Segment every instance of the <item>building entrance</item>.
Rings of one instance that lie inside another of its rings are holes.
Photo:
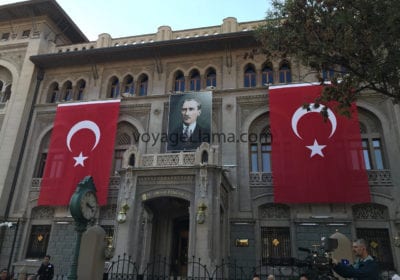
[[[189,201],[177,198],[167,197],[153,199],[145,202],[145,209],[152,218],[151,229],[149,228],[147,232],[151,235],[151,243],[149,255],[149,261],[162,257],[170,267],[170,274],[178,276],[186,276],[187,272],[187,262],[189,242]]]

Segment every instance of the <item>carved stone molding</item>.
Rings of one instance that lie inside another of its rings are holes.
[[[290,209],[288,206],[280,204],[267,204],[260,207],[260,217],[263,219],[289,219],[290,217]]]
[[[55,212],[54,208],[49,207],[45,206],[40,206],[32,209],[32,213],[31,214],[32,219],[43,219],[47,218],[50,219],[54,217],[54,212]]]
[[[195,177],[192,175],[172,175],[170,176],[139,176],[137,180],[139,186],[140,185],[151,185],[166,184],[170,185],[171,184],[194,184],[195,182]]]
[[[355,205],[352,207],[354,219],[361,220],[383,220],[388,219],[388,214],[387,207],[382,205],[374,204],[361,204],[359,205]]]

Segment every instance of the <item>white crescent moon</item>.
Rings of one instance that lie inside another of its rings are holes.
[[[314,103],[310,103],[309,106],[310,110],[308,111],[302,107],[298,108],[293,115],[292,118],[291,122],[292,128],[294,132],[298,138],[302,139],[302,138],[299,134],[297,129],[297,125],[300,119],[305,115],[309,113],[320,113],[323,108],[322,104],[317,108],[314,107]],[[328,138],[332,137],[336,129],[337,125],[337,121],[335,116],[332,110],[328,108],[327,111],[328,115],[328,119],[330,120],[332,127],[331,133],[330,134]]]
[[[72,152],[70,145],[71,140],[75,133],[82,129],[88,129],[92,131],[95,135],[95,138],[96,136],[94,147],[93,145],[92,150],[96,147],[99,142],[101,133],[99,128],[96,123],[88,120],[84,120],[75,124],[69,131],[66,139],[66,143],[69,150],[70,151]]]

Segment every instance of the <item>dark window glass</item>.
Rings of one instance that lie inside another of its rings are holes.
[[[212,86],[216,87],[216,73],[214,69],[213,69],[209,71],[208,72],[206,76],[206,86],[209,87],[207,86]]]
[[[42,258],[46,255],[49,238],[51,229],[51,225],[32,225],[30,234],[29,239],[28,247],[27,251],[26,258],[37,258],[41,259]]]
[[[42,153],[40,157],[40,158],[37,171],[35,177],[38,178],[42,178],[44,173],[45,166],[47,157],[47,153]]]
[[[264,67],[262,71],[262,85],[271,84],[273,84],[273,72],[271,67],[267,66],[268,67]]]
[[[148,79],[147,75],[143,75],[141,79],[140,78],[139,89],[139,95],[141,96],[145,96],[147,95],[148,85]]]
[[[185,90],[185,78],[182,73],[178,73],[175,79],[175,85],[174,89],[175,91],[179,91],[184,92]]]
[[[251,172],[257,172],[259,171],[258,166],[258,145],[256,144],[252,144],[250,145],[251,155]]]
[[[256,73],[253,67],[249,66],[248,66],[245,71],[244,76],[244,87],[255,87],[256,85]]]
[[[272,259],[288,258],[291,257],[290,227],[262,227],[261,231],[262,249],[261,247],[262,260],[263,264],[267,264],[271,263]]]
[[[200,91],[201,87],[201,83],[200,74],[196,71],[195,71],[190,78],[190,90],[193,91]]]

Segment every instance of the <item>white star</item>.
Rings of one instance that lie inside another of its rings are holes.
[[[311,153],[310,158],[317,154],[321,156],[321,157],[325,157],[324,156],[322,152],[322,149],[326,147],[326,145],[319,145],[316,139],[315,140],[313,145],[307,146],[306,147],[311,150]]]
[[[80,152],[79,156],[75,157],[73,157],[75,161],[75,163],[74,167],[78,165],[80,165],[84,167],[84,162],[88,157],[83,156],[82,152]]]

